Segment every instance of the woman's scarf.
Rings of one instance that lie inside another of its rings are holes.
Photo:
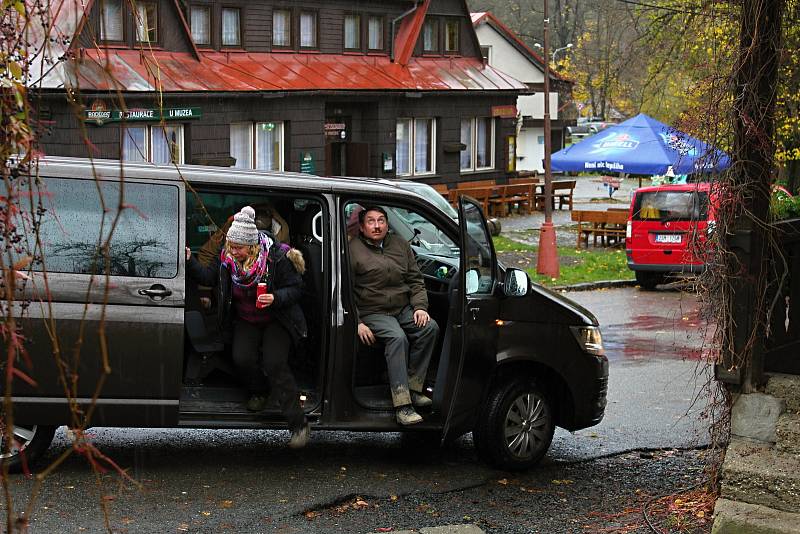
[[[269,251],[273,243],[272,239],[263,232],[259,232],[259,249],[258,256],[252,266],[246,272],[243,268],[233,257],[229,255],[224,247],[220,254],[221,265],[225,265],[231,274],[231,278],[233,283],[240,287],[248,288],[260,282],[266,282],[269,275],[269,265],[272,261],[269,257]]]

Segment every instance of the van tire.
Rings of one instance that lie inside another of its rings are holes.
[[[498,468],[509,470],[523,470],[531,468],[543,458],[550,446],[554,432],[554,411],[549,397],[538,383],[530,377],[513,377],[505,380],[494,386],[473,431],[473,437],[478,454],[482,460]],[[516,424],[521,419],[522,425]],[[507,438],[507,428],[510,433]]]
[[[655,290],[657,285],[664,282],[664,277],[663,273],[647,271],[636,271],[635,274],[636,280],[641,289],[648,291],[651,291]]]
[[[22,471],[24,463],[30,468],[40,459],[49,447],[53,439],[56,428],[55,426],[35,425],[15,425],[14,433],[20,446],[19,450],[11,451],[3,454],[5,437],[4,430],[1,438],[0,436],[0,464],[4,464],[8,466],[9,472],[18,473]],[[23,462],[23,450],[24,452],[25,462]]]

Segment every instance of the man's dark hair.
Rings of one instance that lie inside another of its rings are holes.
[[[367,212],[371,211],[375,211],[379,212],[388,220],[388,215],[386,211],[382,206],[375,205],[373,206],[368,206],[363,209],[358,215],[359,224],[362,225]]]

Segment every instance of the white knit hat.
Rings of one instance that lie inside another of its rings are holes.
[[[249,245],[254,245],[258,243],[259,233],[255,223],[255,210],[249,206],[245,206],[238,213],[234,215],[234,220],[226,235],[227,240],[236,244]]]

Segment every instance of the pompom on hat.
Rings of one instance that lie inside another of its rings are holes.
[[[245,206],[239,212],[234,215],[234,219],[226,235],[226,239],[230,242],[245,245],[256,245],[259,241],[259,233],[255,223],[255,210],[250,206]]]

